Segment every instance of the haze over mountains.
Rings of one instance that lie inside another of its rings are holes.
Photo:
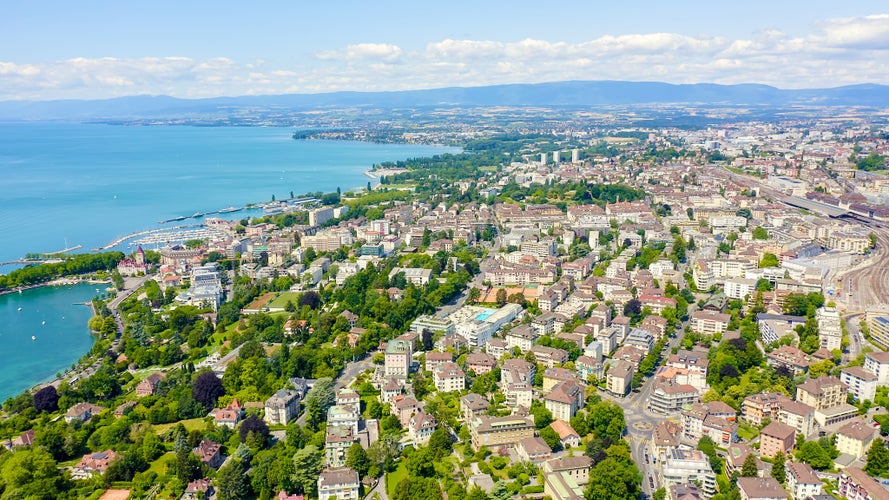
[[[133,96],[102,100],[0,101],[0,120],[84,120],[165,117],[227,112],[248,108],[312,109],[350,107],[405,108],[439,106],[469,107],[482,106],[563,106],[570,107],[666,104],[684,104],[704,106],[757,106],[774,107],[797,106],[846,106],[889,107],[889,85],[865,84],[823,89],[784,89],[758,84],[723,85],[715,84],[672,84],[657,82],[599,81],[568,81],[536,84],[517,84],[476,87],[457,87],[423,90],[378,92],[346,92],[183,99],[166,96]]]

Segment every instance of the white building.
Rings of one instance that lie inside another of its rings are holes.
[[[816,312],[816,318],[818,322],[819,334],[819,338],[821,347],[829,350],[841,349],[842,333],[840,314],[835,307],[821,307]]]
[[[440,365],[433,373],[434,385],[439,392],[445,392],[462,391],[465,387],[465,375],[460,366],[453,362],[447,362]]]
[[[821,481],[816,474],[813,468],[807,464],[798,462],[786,462],[787,488],[794,500],[804,500],[807,498],[821,494],[823,490]]]
[[[854,395],[858,401],[868,400],[873,402],[875,397],[875,393],[878,383],[878,376],[858,366],[843,368],[840,373],[840,380],[848,386],[848,392]]]
[[[864,368],[866,370],[877,375],[879,385],[889,385],[889,352],[881,351],[867,353],[865,357]]]
[[[272,396],[265,401],[265,410],[264,421],[270,425],[285,425],[298,414],[300,402],[300,397],[298,391],[283,389],[278,391]]]
[[[319,500],[357,500],[361,497],[359,491],[360,487],[358,473],[354,470],[350,468],[340,468],[338,469],[329,469],[322,472],[318,479],[318,496]]]
[[[716,493],[716,478],[710,464],[709,457],[699,450],[686,450],[675,448],[670,451],[665,461],[661,465],[662,485],[666,488],[676,485],[694,483],[700,485],[704,498],[709,499]]]

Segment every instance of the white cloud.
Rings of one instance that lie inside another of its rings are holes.
[[[727,38],[713,34],[645,33],[610,34],[575,42],[529,38],[511,41],[448,39],[430,42],[413,51],[392,43],[360,43],[329,49],[289,64],[259,59],[239,61],[224,57],[197,59],[185,57],[106,58],[78,58],[43,63],[0,61],[0,99],[98,98],[134,94],[168,94],[182,97],[313,92],[396,90],[569,80],[656,80],[674,83],[763,83],[785,88],[836,86],[864,82],[889,83],[889,14],[863,17],[830,19],[814,27],[811,33],[792,36],[777,30],[763,30],[741,38]]]
[[[838,47],[880,50],[889,50],[889,14],[881,14],[862,17],[837,18],[826,21],[822,27],[828,45]]]
[[[396,45],[381,43],[362,43],[348,46],[341,50],[323,51],[316,54],[316,57],[321,60],[339,60],[352,61],[373,60],[389,62],[396,62],[402,54],[402,49]]]

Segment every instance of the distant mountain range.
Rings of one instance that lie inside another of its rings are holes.
[[[318,94],[300,94],[184,99],[165,96],[135,96],[101,100],[12,101],[0,101],[0,120],[87,120],[184,117],[205,114],[219,115],[246,108],[271,108],[299,110],[343,107],[410,108],[438,106],[568,106],[572,107],[663,104],[683,104],[705,106],[756,106],[775,107],[798,106],[848,106],[889,107],[889,85],[865,84],[823,89],[784,89],[758,84],[723,85],[713,84],[672,84],[655,82],[601,81],[568,81],[551,83],[498,85],[479,87],[458,87],[424,90],[380,92],[337,92]]]

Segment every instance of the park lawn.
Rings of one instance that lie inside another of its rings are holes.
[[[495,172],[499,169],[498,168],[497,166],[486,166],[482,167],[479,167],[480,172],[481,171]]]
[[[757,429],[746,424],[742,424],[738,430],[738,437],[748,441],[753,439],[759,435],[759,433]]]
[[[288,302],[292,302],[295,306],[298,305],[299,298],[300,294],[293,292],[283,292],[277,297],[265,306],[270,309],[281,308],[281,309],[285,308]]]
[[[162,455],[156,460],[150,464],[148,471],[151,472],[155,472],[159,477],[166,474],[165,460],[169,457],[175,456],[175,452],[170,451]]]
[[[398,468],[393,472],[387,474],[386,479],[386,486],[388,495],[391,499],[393,495],[396,487],[400,481],[408,476],[408,472],[406,466],[406,461],[402,460],[399,464]]]
[[[205,426],[203,417],[200,417],[167,424],[159,424],[154,427],[156,434],[160,435],[169,429],[181,423],[187,431],[198,430],[202,430]]]

